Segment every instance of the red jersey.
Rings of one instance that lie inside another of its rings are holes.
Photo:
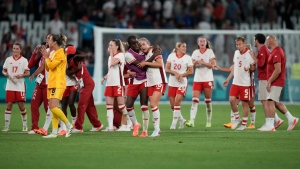
[[[276,79],[272,82],[271,86],[278,86],[282,87],[285,85],[286,75],[286,58],[283,50],[281,47],[277,46],[278,47],[275,47],[269,56],[267,64],[267,77],[269,80],[271,76],[275,69],[274,64],[277,63],[281,63],[281,71]]]
[[[78,71],[77,72],[75,75],[78,79],[82,78],[84,79],[92,76],[90,75],[88,70],[84,61],[82,61],[82,69]],[[68,67],[72,70],[77,69],[78,65],[79,64],[74,62],[76,61],[72,60],[69,62],[69,63]]]
[[[128,85],[129,83],[129,78],[124,78],[125,85]],[[124,75],[128,73],[127,72],[128,69],[125,65],[124,68],[123,73]]]
[[[258,72],[258,80],[267,80],[267,63],[269,55],[270,55],[269,52],[268,47],[267,49],[266,45],[263,45],[258,51],[257,57],[258,61],[257,60]]]
[[[44,57],[40,55],[41,56],[37,56],[37,54],[33,52],[29,60],[28,64],[28,68],[30,68],[30,69],[34,67],[39,68],[37,67],[41,66],[42,62],[44,61]],[[41,86],[47,86],[46,81],[45,72],[45,68],[41,73],[43,76],[44,74],[44,77],[40,85]]]

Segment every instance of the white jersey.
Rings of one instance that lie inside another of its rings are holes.
[[[170,70],[178,72],[180,74],[181,74],[185,73],[188,69],[188,67],[193,66],[192,58],[188,55],[184,54],[183,56],[179,57],[178,57],[176,53],[172,53],[168,56],[167,63],[168,63],[172,64],[170,66]],[[188,82],[187,77],[183,77],[181,81],[178,81],[174,75],[170,74],[169,79],[168,85],[171,86],[175,87],[186,86],[188,85]]]
[[[48,84],[48,79],[49,73],[46,69],[45,67],[45,83]],[[53,53],[56,51],[52,50],[50,53],[49,58],[52,59]],[[47,53],[50,49],[48,48],[46,49]]]
[[[66,76],[66,86],[74,86],[78,83],[77,82],[75,78],[70,78],[67,74]]]
[[[251,64],[255,63],[254,59],[251,56],[248,49],[243,53],[241,54],[239,50],[237,50],[235,51],[233,60],[234,64],[234,76],[233,81],[232,83],[239,86],[251,86],[251,82],[250,73],[249,71],[245,71],[244,68],[250,68]]]
[[[209,68],[205,66],[201,66],[200,64],[200,66],[195,68],[194,82],[205,82],[214,81],[213,72],[212,68]],[[214,53],[212,49],[206,49],[202,54],[199,49],[196,49],[192,54],[192,59],[197,61],[202,60],[207,63],[210,63],[212,58],[213,60],[215,57]]]
[[[125,62],[125,57],[124,53],[118,53],[114,56],[110,56],[108,60],[108,66],[109,70],[108,70],[106,86],[125,86],[124,78],[123,74]],[[112,57],[119,60],[119,63],[113,66],[111,64],[111,59]]]
[[[7,70],[8,75],[14,79],[11,80],[7,79],[6,87],[6,91],[16,91],[25,92],[25,82],[24,78],[20,78],[20,79],[15,78],[16,75],[24,74],[24,73],[27,69],[28,71],[30,70],[28,67],[28,60],[22,56],[17,60],[16,61],[12,55],[5,60],[4,66],[3,64],[3,69]]]
[[[166,73],[165,72],[163,60],[162,61],[162,67],[158,68],[153,68],[149,67],[147,70],[146,74],[147,78],[147,87],[149,87],[154,86],[158,84],[167,83]],[[152,49],[150,49],[150,50],[146,56],[146,60],[148,60],[153,54]],[[163,56],[159,55],[153,60],[154,63],[156,59],[162,59],[162,57]]]
[[[132,64],[136,59],[131,53],[127,52],[125,54],[125,60],[128,64]],[[141,84],[146,81],[148,80],[146,79],[142,80],[138,80],[135,78],[133,78],[133,83],[131,84]]]

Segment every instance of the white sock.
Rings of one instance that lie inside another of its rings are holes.
[[[11,114],[11,110],[5,110],[5,127],[8,128],[9,128],[10,124]]]
[[[248,118],[249,117],[242,117],[242,125],[246,126],[245,125],[247,124]]]
[[[22,112],[21,110],[21,114],[23,127],[27,127],[27,115],[26,110],[25,108]]]
[[[52,113],[49,107],[48,108],[46,116],[45,124],[44,124],[43,128],[47,131],[52,121]]]
[[[235,120],[236,120],[240,119],[239,112],[234,112],[234,116]]]
[[[231,110],[231,122],[235,120],[234,112]]]
[[[197,112],[197,110],[199,102],[199,98],[193,97],[192,100],[192,105],[190,111],[190,121],[193,122],[194,122]]]
[[[286,118],[287,116],[288,121],[293,121],[295,117],[291,115],[289,111],[288,110],[285,114]]]
[[[250,108],[250,114],[251,124],[255,124],[256,115],[256,111],[255,107],[251,107],[253,108]]]
[[[180,116],[180,106],[174,106],[173,116],[172,125],[175,125],[175,127],[177,123]]]
[[[67,131],[66,130],[66,124],[61,120],[59,120],[60,129],[63,130]]]
[[[153,108],[152,107],[153,120],[154,128],[156,131],[156,129],[160,130],[160,112],[157,106]]]
[[[149,122],[149,113],[148,106],[146,105],[142,105],[141,107],[143,114],[142,113],[143,125],[143,131],[146,131],[147,133]]]
[[[136,117],[135,112],[133,107],[131,108],[127,108],[127,111],[130,119],[133,124],[134,125],[138,123]]]
[[[272,127],[274,127],[274,118],[266,118],[266,125]]]
[[[57,136],[58,132],[58,128],[54,128],[56,129],[52,128],[52,134],[56,134]]]
[[[73,117],[72,118],[72,124],[76,124],[75,123],[77,119],[77,116]]]
[[[212,114],[212,108],[211,99],[209,98],[205,98],[206,108],[206,112],[207,122],[211,122]]]
[[[107,115],[108,127],[109,129],[113,129],[113,117],[114,119],[113,106],[111,105],[106,105],[107,109]]]

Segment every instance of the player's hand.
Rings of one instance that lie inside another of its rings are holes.
[[[215,65],[214,64],[212,68],[215,70],[219,70],[221,68],[219,66]]]
[[[226,87],[227,87],[229,82],[230,81],[226,80],[223,82],[223,86]]]
[[[105,80],[107,80],[103,77],[101,80],[101,84],[103,85]]]
[[[269,92],[270,94],[271,88],[271,83],[267,82],[267,84],[266,88],[267,92]]]
[[[32,74],[29,78],[29,79],[31,83],[34,77]]]
[[[78,69],[82,69],[82,62],[79,62],[77,68]]]
[[[203,59],[199,60],[196,62],[201,65],[205,63]]]
[[[19,79],[23,77],[22,75],[16,75],[15,78]]]
[[[245,72],[246,71],[249,71],[251,69],[248,67],[244,67]]]
[[[42,45],[40,48],[40,51],[45,58],[49,58],[50,54],[50,51],[48,52],[47,53],[46,46]]]
[[[144,61],[142,62],[140,62],[137,66],[140,68],[144,68],[142,67],[146,66],[146,62]]]

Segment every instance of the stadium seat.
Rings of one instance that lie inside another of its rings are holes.
[[[18,14],[17,17],[17,22],[21,24],[22,22],[26,22],[27,20],[27,15],[25,14]]]
[[[252,23],[251,25],[251,29],[254,30],[259,30],[260,29],[260,25],[257,23]]]
[[[271,29],[270,24],[271,23],[263,23],[262,26],[262,30],[270,30]]]
[[[9,14],[8,15],[8,16],[10,20],[10,21],[15,22],[16,20],[16,14],[12,13],[11,13]]]
[[[249,24],[245,23],[242,23],[240,26],[240,30],[249,30]]]

